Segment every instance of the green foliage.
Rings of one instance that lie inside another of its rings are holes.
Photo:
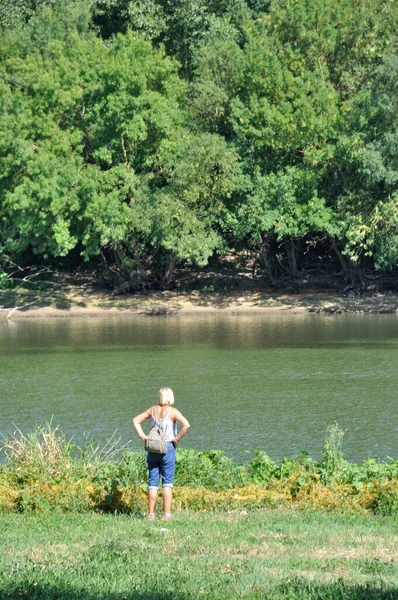
[[[389,482],[383,484],[379,482],[375,482],[375,495],[370,507],[377,515],[384,516],[394,516],[398,514],[398,495],[396,487]]]
[[[252,459],[246,466],[247,474],[248,472],[249,479],[255,483],[265,483],[269,481],[272,476],[277,476],[279,469],[275,462],[263,451],[256,450]]]
[[[381,123],[385,122],[390,144],[389,156],[394,156],[394,117],[387,111],[394,111],[395,88],[387,76],[394,77],[393,59],[388,61],[388,68],[378,67],[396,45],[395,28],[398,12],[390,2],[361,0],[356,7],[350,2],[314,2],[310,11],[306,2],[288,3],[284,0],[271,2],[266,13],[247,25],[245,43],[240,46],[234,41],[220,42],[201,48],[194,85],[193,116],[231,140],[237,147],[243,170],[250,178],[243,193],[231,208],[228,222],[236,236],[241,239],[286,241],[306,236],[326,235],[338,240],[350,263],[359,263],[361,256],[374,256],[376,268],[395,267],[397,256],[396,219],[396,183],[390,178],[390,188],[382,195],[376,173],[385,168],[371,141],[363,151],[359,142],[366,139],[358,130],[362,127],[373,138]],[[294,275],[296,261],[289,258],[289,267]],[[384,139],[379,145],[384,153],[388,145]],[[370,177],[365,175],[365,160]],[[388,85],[379,85],[384,77]],[[390,23],[385,27],[387,13]]]
[[[255,179],[252,193],[240,203],[237,212],[235,229],[242,235],[252,235],[255,239],[266,233],[272,232],[278,241],[299,237],[324,230],[333,231],[333,218],[330,210],[325,204],[325,200],[318,197],[317,186],[317,175],[307,168],[291,167],[284,170],[264,176],[258,175]]]
[[[390,51],[392,44],[396,43],[395,35],[398,15],[395,4],[381,0],[358,0],[354,3],[349,0],[334,2],[330,0],[316,0],[311,3],[311,11],[305,2],[296,2],[292,5],[286,0],[272,0],[269,13],[263,20],[272,32],[277,34],[284,44],[298,49],[303,61],[310,67],[321,67],[334,85],[345,96],[351,95],[352,91],[361,88],[374,67],[385,53]]]
[[[4,30],[8,30],[20,27],[27,22],[39,11],[44,7],[50,6],[54,5],[54,0],[32,0],[28,1],[24,0],[3,0],[0,6],[0,28]]]
[[[232,194],[239,174],[239,167],[236,154],[219,136],[207,134],[193,135],[188,132],[180,131],[179,136],[162,144],[154,165],[154,171],[160,175],[151,185],[148,206],[144,214],[151,219],[151,234],[152,244],[160,246],[182,259],[204,266],[215,250],[221,250],[224,244],[219,227],[222,222],[226,199]]]
[[[398,461],[392,459],[388,462],[381,463],[373,459],[368,459],[361,465],[352,464],[344,461],[343,469],[343,473],[340,475],[343,480],[351,485],[358,490],[362,489],[367,483],[375,481],[381,482],[397,480],[398,478]]]
[[[330,239],[348,278],[366,259],[379,270],[397,267],[398,246],[397,85],[397,4],[380,0],[292,2],[285,0],[257,1],[169,0],[45,0],[25,2],[4,0],[0,8],[0,214],[0,251],[18,260],[35,253],[45,260],[80,253],[84,261],[100,254],[136,290],[139,283],[168,287],[179,261],[202,265],[232,244],[258,249],[270,280],[284,270],[297,277],[300,271],[301,240]],[[280,260],[285,253],[287,268]]]
[[[83,38],[89,37],[92,28],[91,17],[91,3],[84,0],[40,0],[34,1],[4,0],[0,7],[0,30],[3,25],[2,35],[0,39],[0,62],[7,58],[12,58],[16,56],[25,57],[31,53],[38,52],[44,55],[48,54],[48,44],[55,40],[66,42],[73,44],[73,36],[76,35]],[[6,24],[11,18],[13,23]],[[13,5],[11,10],[9,4]]]
[[[397,92],[398,59],[396,55],[384,57],[383,61],[370,80],[368,88],[358,95],[353,102],[352,114],[347,124],[352,138],[344,145],[343,156],[348,168],[355,172],[355,177],[351,175],[351,187],[339,197],[338,205],[341,212],[341,222],[347,241],[346,252],[354,261],[358,261],[362,255],[374,257],[377,268],[390,268],[397,265],[398,253],[398,197],[397,193],[398,173],[397,153],[398,141],[398,114],[395,100]]]
[[[248,481],[248,479],[245,468],[236,464],[221,451],[196,452],[192,450],[185,450],[177,453],[176,473],[175,484],[181,486],[203,487],[209,489],[217,491],[245,485]]]
[[[276,464],[264,452],[255,451],[252,459],[244,465],[237,465],[221,451],[200,452],[178,449],[175,482],[175,501],[177,506],[198,510],[208,510],[240,508],[273,507],[294,503],[302,507],[317,507],[327,510],[370,511],[376,514],[396,515],[398,503],[398,460],[381,463],[370,459],[361,465],[351,464],[344,460],[341,446],[343,433],[335,423],[328,429],[323,459],[318,463],[305,452],[294,458],[285,458]],[[147,466],[145,453],[126,450],[114,436],[102,448],[87,440],[83,447],[78,447],[50,424],[36,427],[34,431],[25,435],[18,431],[5,441],[2,449],[7,459],[0,467],[0,511],[45,512],[54,510],[79,512],[93,510],[141,513],[145,510],[145,494],[147,487]]]
[[[129,32],[107,44],[95,38],[50,42],[45,57],[35,52],[26,57],[6,60],[3,69],[3,102],[0,118],[2,129],[0,141],[2,174],[0,178],[0,192],[2,200],[3,240],[5,249],[17,255],[29,249],[44,256],[65,256],[79,244],[86,259],[106,248],[118,255],[125,264],[132,257],[138,264],[153,254],[155,267],[159,265],[162,252],[175,260],[185,260],[204,265],[213,252],[225,245],[218,230],[222,215],[224,199],[231,195],[239,168],[236,154],[219,136],[193,133],[184,126],[184,112],[181,105],[185,94],[185,85],[178,77],[175,64],[160,51],[154,52],[149,43]]]
[[[192,73],[194,57],[198,49],[208,41],[222,38],[227,39],[232,36],[237,36],[250,15],[250,11],[243,0],[225,0],[218,2],[211,0],[96,0],[93,5],[93,21],[98,27],[101,35],[106,38],[121,32],[125,33],[130,27],[147,39],[151,40],[157,45],[164,45],[168,53],[179,60],[182,72],[188,76]]]

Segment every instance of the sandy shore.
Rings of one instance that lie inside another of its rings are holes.
[[[87,292],[77,289],[72,289],[61,296],[44,296],[37,298],[28,295],[20,296],[2,303],[0,297],[0,319],[88,317],[131,315],[167,315],[180,316],[207,314],[270,314],[323,313],[330,314],[353,313],[398,314],[398,294],[388,293],[365,297],[347,297],[319,292],[304,292],[292,295],[273,294],[268,291],[256,290],[218,293],[198,292],[177,293],[173,292],[160,292],[119,296],[102,293]]]

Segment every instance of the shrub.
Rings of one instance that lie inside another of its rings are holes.
[[[89,489],[87,481],[83,480],[79,482],[67,481],[53,484],[49,482],[45,482],[28,487],[21,491],[17,502],[16,509],[19,512],[46,512],[50,511],[75,512],[85,512],[90,510],[92,506]]]
[[[271,477],[276,475],[278,471],[278,468],[275,462],[263,451],[255,450],[254,453],[254,457],[246,466],[247,474],[250,480],[256,483],[263,483],[268,482]]]
[[[145,513],[147,503],[145,491],[139,486],[133,485],[131,486],[115,486],[112,490],[108,490],[102,487],[92,487],[90,496],[92,507],[96,510],[107,512],[117,512],[124,513],[141,514]]]
[[[179,450],[177,454],[175,482],[175,486],[182,486],[205,487],[212,490],[221,490],[231,488],[235,486],[242,486],[249,482],[250,479],[244,466],[238,465],[226,456],[224,452],[218,451],[197,452],[193,450]]]
[[[15,511],[18,504],[20,493],[17,491],[7,486],[0,485],[0,512],[11,512]]]
[[[366,485],[361,491],[359,500],[361,505],[375,514],[381,516],[391,516],[398,515],[398,480],[392,481],[376,482]]]
[[[389,481],[398,479],[398,462],[390,458],[388,462],[379,462],[374,459],[368,459],[361,465],[346,463],[345,468],[345,481],[354,487],[359,490],[366,484],[373,481]]]

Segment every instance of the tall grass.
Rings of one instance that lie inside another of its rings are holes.
[[[244,508],[292,506],[389,515],[398,514],[398,461],[391,459],[383,463],[370,459],[359,465],[347,462],[344,458],[342,449],[343,433],[335,423],[327,431],[322,460],[316,461],[303,451],[299,456],[275,462],[263,452],[255,451],[251,461],[239,466],[220,451],[197,452],[192,450],[179,450],[177,454],[174,505],[182,509],[215,511]],[[0,468],[0,511],[43,512],[54,510],[82,512],[91,510],[114,511],[137,513],[145,512],[145,498],[147,473],[145,452],[129,451],[114,434],[105,446],[101,447],[87,440],[80,448],[57,428],[47,423],[26,434],[18,430],[4,442],[1,449],[6,459]]]
[[[346,464],[344,458],[342,446],[344,431],[340,429],[337,423],[335,423],[328,427],[324,447],[324,451],[321,463],[321,480],[326,483],[333,479],[341,478],[343,470]]]
[[[19,479],[32,478],[39,476],[46,476],[52,478],[63,476],[71,470],[73,464],[71,457],[73,446],[72,440],[68,440],[65,435],[60,432],[58,427],[52,428],[51,422],[44,425],[37,425],[33,432],[23,433],[18,428],[9,438],[5,439],[1,450],[7,459],[7,465]]]

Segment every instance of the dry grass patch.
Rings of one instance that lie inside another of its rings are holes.
[[[376,558],[385,562],[398,560],[398,552],[397,552],[390,548],[382,547],[378,547],[374,549],[370,548],[355,547],[349,548],[333,549],[333,547],[329,547],[327,548],[319,548],[308,553],[304,551],[303,555],[309,558],[322,559],[326,558],[331,559],[368,559],[372,560]]]

